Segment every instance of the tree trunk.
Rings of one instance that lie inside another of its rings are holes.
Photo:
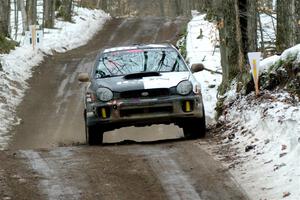
[[[242,76],[245,70],[246,58],[248,51],[257,51],[257,30],[256,7],[256,2],[249,0],[222,0],[221,7],[217,8],[219,12],[216,13],[221,13],[219,21],[220,46],[221,54],[221,62],[223,73],[223,77],[222,84],[220,90],[221,94],[226,91],[232,79],[238,76],[238,81],[244,81],[244,77]]]
[[[260,14],[258,13],[257,15],[259,27],[261,43],[260,46],[261,44],[261,49],[260,49],[264,56],[265,56],[266,52],[265,51],[264,36],[262,23],[261,20]]]
[[[19,0],[19,2],[22,18],[22,26],[23,30],[22,31],[22,35],[25,35],[25,31],[28,30],[28,23],[26,11],[24,3],[24,0]]]
[[[282,0],[278,0],[277,3],[277,35],[276,39],[277,45],[277,51],[280,52],[284,51],[286,49],[295,45],[299,42],[299,19],[300,21],[299,14],[299,4],[299,0],[288,0],[290,1]]]
[[[235,0],[222,0],[222,5],[221,10],[222,8],[222,14],[219,23],[220,44],[221,58],[221,62],[223,74],[222,80],[221,93],[224,93],[228,87],[231,79],[235,77],[239,71],[238,66],[239,66],[238,61],[239,50],[238,45],[239,47],[239,41],[237,41],[236,18],[237,13],[235,11]]]
[[[102,0],[102,2],[101,9],[105,10],[109,9],[108,8],[109,3],[105,0]]]
[[[296,42],[294,43],[299,44],[300,42],[300,11],[299,13],[300,9],[300,0],[296,0],[295,3],[295,11],[296,11],[295,15],[296,21],[295,19],[296,35]]]
[[[73,1],[71,0],[61,0],[61,4],[62,3],[60,8],[60,12],[59,10],[61,17],[66,21],[71,21],[72,19],[72,5]]]
[[[97,0],[97,3],[96,8],[99,9],[100,7],[100,0]]]
[[[27,0],[26,5],[26,11],[27,15],[28,25],[34,25],[37,23],[37,19],[36,6],[37,8],[36,2],[37,4],[36,0]]]
[[[17,40],[18,28],[18,26],[19,22],[18,24],[19,15],[18,14],[19,12],[17,0],[14,0],[14,14],[15,20],[14,18],[15,26],[15,40]]]
[[[7,37],[9,37],[9,30],[10,14],[10,0],[0,0],[0,35]]]
[[[44,0],[44,27],[47,28],[52,28],[54,27],[55,13],[55,0]]]
[[[55,21],[56,15],[55,17],[56,5],[58,0],[53,0],[52,9],[53,14],[51,16],[52,19],[51,19],[53,22],[53,27],[55,25]]]
[[[246,11],[247,15],[247,44],[245,50],[246,50],[245,53],[251,52],[253,51],[257,51],[257,20],[258,20],[256,16],[257,16],[257,1],[249,0],[247,0],[247,7]]]

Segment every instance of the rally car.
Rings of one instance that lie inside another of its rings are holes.
[[[167,44],[151,44],[149,45],[135,45],[123,47],[118,47],[106,49],[97,56],[95,64],[90,74],[86,73],[82,73],[78,76],[79,81],[88,83],[85,93],[84,102],[84,118],[85,122],[87,143],[91,145],[101,144],[103,141],[103,132],[127,126],[145,126],[155,124],[169,124],[173,123],[182,128],[186,138],[193,139],[205,136],[205,116],[200,85],[193,76],[194,72],[200,71],[204,68],[202,64],[195,64],[190,67],[187,65],[177,49],[173,45]]]

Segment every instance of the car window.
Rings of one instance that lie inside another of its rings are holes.
[[[143,72],[170,72],[177,71],[175,72],[185,71],[189,71],[179,55],[174,49],[164,48],[166,49],[139,49],[120,51],[115,52],[105,53],[100,57],[99,62],[95,71],[96,77],[101,78],[111,76],[116,76],[129,74]]]

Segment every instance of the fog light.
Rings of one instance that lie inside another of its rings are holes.
[[[182,104],[182,108],[183,112],[192,112],[194,108],[194,102],[192,101],[183,101]]]
[[[96,109],[96,113],[98,117],[98,118],[103,119],[109,119],[111,115],[111,111],[110,107],[106,106],[102,107],[97,107]]]
[[[189,101],[186,101],[185,106],[185,111],[187,112],[191,112],[191,105]]]
[[[101,108],[101,114],[103,119],[106,119],[107,117],[106,109],[105,108]]]

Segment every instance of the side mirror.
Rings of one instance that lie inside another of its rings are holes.
[[[89,74],[87,73],[80,73],[78,76],[78,81],[83,82],[89,82],[90,80]]]
[[[204,65],[201,63],[196,63],[198,64],[194,64],[191,66],[191,70],[193,74],[194,73],[202,71],[205,69]]]

